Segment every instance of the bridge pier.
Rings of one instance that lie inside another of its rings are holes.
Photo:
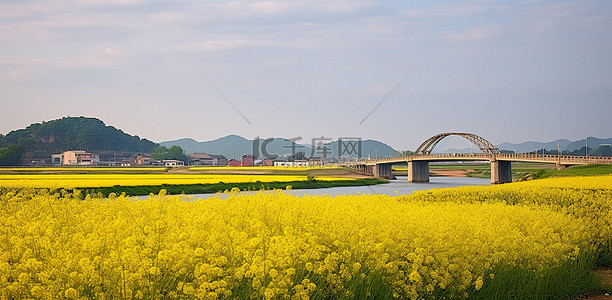
[[[512,182],[511,163],[510,161],[505,161],[491,160],[491,184],[499,184]]]
[[[408,161],[408,182],[429,182],[429,161]]]
[[[395,179],[395,177],[392,173],[392,164],[377,164],[373,166],[373,175],[376,177],[388,179]]]
[[[373,166],[363,165],[361,165],[360,168],[361,173],[365,175],[373,175]]]

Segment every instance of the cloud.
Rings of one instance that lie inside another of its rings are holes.
[[[115,5],[124,6],[139,5],[147,2],[147,0],[81,0],[77,1],[77,3],[82,5],[103,6]]]
[[[0,65],[22,65],[20,66],[27,65],[38,65],[46,63],[50,60],[42,58],[33,58],[31,59],[22,59],[4,60],[0,60]]]
[[[24,77],[26,72],[24,70],[20,69],[9,69],[4,72],[4,77],[9,80],[14,81],[20,80],[20,79]]]
[[[101,52],[107,55],[115,56],[122,55],[123,53],[121,50],[116,47],[108,47],[103,49],[102,48]]]
[[[246,41],[242,40],[227,40],[224,39],[220,40],[215,40],[202,43],[201,46],[203,49],[213,51],[226,50],[235,48],[246,45]]]
[[[462,32],[453,33],[448,35],[446,39],[457,42],[461,42],[476,41],[488,39],[495,37],[499,31],[497,27],[479,27],[477,28],[473,28],[469,30]]]
[[[26,69],[37,69],[41,70],[44,68],[58,69],[56,68],[90,68],[107,67],[118,64],[118,62],[115,56],[119,55],[120,51],[111,48],[100,49],[98,53],[90,52],[84,52],[76,54],[72,56],[61,56],[40,58],[20,59],[14,59],[0,60],[0,66],[5,65],[5,66]]]
[[[279,14],[285,14],[289,13],[293,14],[314,13],[320,14],[325,13],[351,13],[361,11],[373,6],[370,2],[356,1],[351,2],[345,1],[263,1],[251,4],[250,6],[256,13]]]

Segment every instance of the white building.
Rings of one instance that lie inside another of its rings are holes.
[[[185,166],[184,162],[179,160],[162,160],[164,166],[169,167],[180,167]]]
[[[290,162],[280,161],[276,161],[274,162],[274,166],[294,167],[306,167],[308,166],[308,162],[305,160],[297,160]]]

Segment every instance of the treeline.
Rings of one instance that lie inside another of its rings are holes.
[[[158,145],[152,141],[128,134],[112,126],[106,126],[100,119],[83,117],[66,117],[55,120],[33,124],[23,129],[13,131],[4,136],[0,134],[0,165],[12,166],[21,164],[21,160],[27,152],[36,157],[48,157],[52,154],[76,149],[94,152],[108,152],[151,153]]]
[[[151,141],[127,134],[121,130],[111,126],[107,126],[100,120],[95,118],[79,117],[65,117],[60,119],[39,123],[32,124],[24,129],[15,130],[4,136],[0,136],[0,147],[6,147],[12,145],[18,145],[20,140],[30,140],[31,146],[37,151],[47,153],[58,153],[69,150],[80,149],[93,152],[98,151],[121,151],[151,153],[158,145]]]

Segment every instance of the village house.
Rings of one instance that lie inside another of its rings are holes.
[[[254,166],[254,156],[251,154],[246,154],[242,156],[242,162],[241,166],[246,167]]]
[[[232,158],[233,159],[228,160],[228,166],[233,167],[238,167],[242,166],[241,162],[236,160]]]
[[[99,160],[98,165],[105,166],[130,166],[130,157],[125,156],[125,155],[114,153],[110,153],[100,154],[99,156]]]
[[[323,164],[323,159],[320,157],[309,157],[307,160],[309,166],[319,166]]]
[[[99,156],[96,154],[89,153],[85,151],[81,150],[73,150],[69,151],[66,151],[60,154],[52,154],[52,164],[55,165],[99,165]]]
[[[213,160],[213,165],[220,166],[226,166],[228,165],[228,161],[226,157],[222,155],[220,155],[210,154]]]
[[[137,155],[137,156],[129,158],[129,164],[132,166],[152,165],[152,157],[145,155]]]
[[[227,159],[222,155],[218,155],[203,153],[188,153],[189,163],[190,166],[223,166],[228,165]]]
[[[211,156],[209,154],[205,153],[189,153],[188,156],[188,164],[191,166],[212,166],[213,164],[213,160]]]

